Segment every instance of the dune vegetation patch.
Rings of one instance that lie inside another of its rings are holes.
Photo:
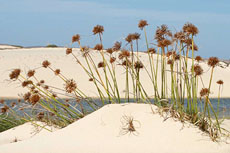
[[[227,132],[226,130],[221,127],[221,119],[219,119],[219,112],[220,94],[224,83],[221,79],[217,82],[213,82],[213,76],[215,70],[219,63],[218,57],[210,57],[207,63],[210,69],[210,79],[208,84],[204,84],[202,78],[204,71],[200,63],[204,60],[201,56],[196,56],[198,49],[194,39],[198,35],[199,31],[197,27],[190,23],[186,23],[180,31],[174,33],[165,25],[158,26],[154,34],[154,40],[149,39],[147,36],[148,21],[144,20],[140,20],[137,25],[141,31],[128,34],[123,43],[118,41],[110,48],[105,49],[103,45],[103,39],[104,27],[101,25],[96,25],[91,32],[98,38],[98,42],[93,48],[89,48],[86,44],[81,44],[81,37],[78,33],[72,37],[72,46],[66,49],[66,55],[72,56],[75,61],[85,72],[85,77],[88,77],[90,82],[95,85],[97,94],[100,99],[100,103],[96,102],[92,97],[88,97],[82,89],[78,88],[76,80],[66,77],[62,70],[54,68],[51,62],[45,59],[41,63],[39,69],[47,70],[51,72],[62,81],[64,85],[62,89],[50,86],[49,83],[36,77],[36,71],[38,68],[29,70],[24,76],[21,69],[14,69],[9,75],[11,81],[16,81],[20,83],[23,88],[27,88],[29,91],[22,96],[26,104],[16,103],[20,105],[19,110],[23,112],[24,116],[20,116],[11,107],[3,104],[1,109],[2,115],[8,115],[10,114],[26,121],[35,120],[43,121],[64,127],[73,122],[100,108],[100,107],[109,103],[120,103],[123,101],[127,103],[134,99],[136,103],[152,103],[151,98],[156,106],[160,109],[159,113],[169,113],[171,118],[175,118],[182,122],[187,121],[197,126],[203,131],[209,134],[211,139],[214,141]],[[213,83],[219,84],[218,110],[214,110],[209,97]],[[125,79],[123,80],[125,85],[125,97],[123,100],[120,95],[122,91],[117,82],[117,75],[116,71],[117,67],[122,67],[124,71]],[[139,42],[141,38],[145,40],[146,51],[145,52],[150,67],[149,70],[140,58]],[[151,84],[153,97],[148,95],[141,81],[143,71],[147,73],[150,80],[149,84]],[[127,133],[133,133],[137,132],[133,122],[137,122],[132,118],[126,117],[127,123],[123,129]],[[82,62],[73,50],[73,46],[80,48],[78,52],[83,58]],[[70,98],[75,100],[71,103],[66,100],[59,98],[63,94],[67,95]],[[96,63],[92,54],[95,52],[100,55],[101,61]],[[32,110],[32,115],[25,112],[25,108]],[[202,86],[202,90],[198,91],[198,86]],[[46,47],[58,47],[55,45],[50,45]],[[85,110],[84,105],[87,105],[89,109]]]

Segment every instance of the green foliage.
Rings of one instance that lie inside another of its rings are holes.
[[[59,47],[57,45],[53,44],[48,44],[46,47],[50,48],[54,48]]]
[[[2,114],[1,116],[0,114],[0,132],[2,132],[9,129],[20,125],[24,123],[25,123],[25,121],[21,119],[17,120],[19,119],[15,119],[15,117],[11,116],[7,116]]]

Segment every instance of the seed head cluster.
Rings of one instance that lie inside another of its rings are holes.
[[[42,62],[42,66],[45,68],[49,67],[51,63],[47,60],[46,60]]]
[[[115,51],[119,51],[121,48],[122,43],[117,41],[117,42],[114,43],[113,50]]]
[[[21,71],[20,69],[14,69],[9,75],[9,76],[11,80],[18,79],[19,75],[20,75]]]
[[[198,28],[194,25],[190,23],[186,23],[183,27],[183,31],[188,34],[197,35],[199,32]]]
[[[210,57],[208,60],[208,64],[210,67],[214,67],[217,66],[218,62],[219,64],[219,59],[216,57]]]
[[[76,42],[80,40],[80,36],[81,35],[77,34],[73,36],[72,37],[72,43]]]
[[[208,88],[202,88],[200,92],[200,96],[203,97],[208,96],[208,95],[210,92]]]
[[[67,47],[66,52],[67,55],[72,53],[72,48],[68,48]]]
[[[33,76],[34,76],[35,72],[35,70],[29,70],[27,73],[27,75],[29,78]]]
[[[197,64],[195,65],[194,66],[194,71],[196,76],[199,76],[203,74],[203,70],[201,66]]]
[[[94,35],[99,34],[103,34],[104,30],[104,27],[100,25],[96,25],[93,29],[93,33]]]
[[[223,83],[223,80],[218,80],[216,83],[220,85],[223,85],[224,81]]]
[[[76,90],[77,86],[75,81],[72,79],[68,80],[67,80],[65,85],[65,89],[67,93],[71,93]]]
[[[138,26],[142,31],[144,27],[147,26],[148,26],[148,24],[146,20],[140,20]]]
[[[101,44],[96,44],[94,48],[94,49],[99,51],[103,49],[103,45]]]

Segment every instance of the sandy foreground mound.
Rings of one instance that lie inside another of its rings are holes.
[[[18,81],[14,82],[9,80],[9,75],[12,70],[16,68],[20,68],[23,72],[21,74],[25,77],[28,70],[35,69],[36,71],[35,75],[38,80],[45,80],[45,85],[53,86],[58,88],[63,89],[65,83],[51,71],[52,70],[41,68],[43,60],[47,60],[51,62],[51,66],[54,70],[56,69],[60,69],[62,74],[67,78],[75,80],[79,89],[83,91],[87,96],[92,97],[99,97],[97,90],[93,82],[89,82],[89,77],[80,65],[76,63],[76,59],[70,55],[66,56],[66,48],[22,48],[20,49],[11,49],[1,50],[0,55],[0,98],[18,98],[18,95],[23,94],[27,92],[26,88],[22,88],[20,83]],[[218,97],[219,86],[216,82],[221,79],[224,81],[224,87],[220,97],[230,97],[229,93],[230,87],[230,68],[225,65],[215,67],[212,86],[211,90],[210,97]],[[116,74],[117,82],[119,89],[121,97],[125,98],[126,80],[126,75],[124,67],[121,66],[121,61],[117,58],[116,65]],[[142,69],[140,73],[140,81],[142,84],[149,97],[154,97],[153,86],[146,70]],[[204,70],[202,77],[205,87],[208,87],[209,83],[211,70],[209,66],[204,62],[200,63],[200,64]],[[149,59],[148,54],[144,53],[139,53],[140,59],[148,71],[151,72],[149,63]],[[96,65],[102,61],[102,57],[98,51],[92,50],[90,54],[94,61]],[[78,48],[74,48],[73,52],[76,56],[83,64],[85,66],[87,65],[83,57]],[[159,62],[158,67],[159,71],[158,72],[158,86],[160,87],[161,75],[160,71],[161,65]],[[170,89],[171,76],[170,71],[167,71],[168,82],[168,86]],[[156,54],[153,55],[155,67],[157,60],[157,56]],[[103,69],[99,69],[99,73],[104,77],[104,73]],[[199,86],[198,93],[202,87],[203,88],[202,84],[203,83],[199,82]],[[130,77],[130,91],[132,91],[132,80]],[[188,67],[191,67],[191,60],[189,60]],[[118,57],[118,53],[114,53],[114,57]],[[109,56],[110,55],[106,54],[106,59],[109,60]],[[167,64],[167,69],[170,70],[169,66]],[[105,91],[103,95],[106,95]],[[110,81],[111,79],[109,74]],[[160,94],[160,88],[159,89]]]
[[[44,136],[52,131],[56,131],[57,129],[57,128],[50,126],[48,126],[41,122],[28,122],[24,124],[8,130],[0,133],[0,145],[6,144],[13,143],[20,141],[22,141],[33,138],[34,137],[41,136],[39,135],[44,135]]]
[[[209,137],[191,124],[183,124],[170,119],[163,121],[163,118],[158,115],[160,114],[153,114],[152,110],[156,111],[156,107],[154,105],[142,104],[110,104],[79,120],[65,128],[52,133],[48,133],[43,135],[26,140],[0,146],[0,153],[230,153],[230,145],[224,142],[212,142]],[[133,119],[133,123],[135,131],[131,132],[126,131],[128,127],[127,123],[129,119]]]

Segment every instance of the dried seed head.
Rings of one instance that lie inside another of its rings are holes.
[[[96,44],[94,48],[94,49],[99,51],[103,49],[103,45],[101,44]]]
[[[121,45],[122,43],[117,41],[117,43],[116,41],[113,47],[114,52],[115,51],[119,51],[121,49]]]
[[[196,76],[199,76],[203,74],[203,70],[201,66],[197,64],[195,65],[194,66],[194,71]]]
[[[29,102],[30,100],[31,93],[30,92],[26,92],[28,93],[25,93],[23,97],[24,101],[25,101]]]
[[[133,34],[128,34],[128,36],[124,39],[129,43],[131,43],[133,39]]]
[[[135,40],[139,40],[140,38],[140,34],[138,33],[133,33],[132,35],[132,39]]]
[[[223,80],[218,80],[216,83],[220,85],[223,85],[224,81],[223,83]]]
[[[116,58],[115,57],[111,57],[110,59],[110,63],[114,63],[116,60]]]
[[[34,95],[30,96],[30,101],[32,105],[34,105],[40,100],[40,96],[37,94],[32,94]]]
[[[98,68],[102,68],[105,67],[105,63],[103,61],[98,63]]]
[[[148,51],[148,53],[153,54],[157,53],[156,52],[156,49],[154,48],[149,48]]]
[[[26,80],[22,82],[22,87],[25,87],[29,85],[29,84],[33,84],[34,83],[30,80]]]
[[[38,94],[40,92],[38,90],[34,90],[33,92],[34,94]]]
[[[85,46],[84,45],[81,49],[82,55],[84,57],[88,56],[88,55],[90,51],[89,47]]]
[[[90,83],[92,80],[93,82],[93,78],[89,78]]]
[[[169,59],[167,62],[168,65],[173,65],[173,63],[174,63],[172,59]]]
[[[184,37],[186,37],[184,33],[185,32],[180,31],[182,32],[178,32],[174,34],[174,38],[179,41],[184,42],[186,38]]]
[[[115,51],[111,48],[108,48],[106,51],[107,53],[111,54]]]
[[[4,113],[6,113],[9,109],[10,108],[6,105],[3,105],[5,106],[1,108],[1,112]]]
[[[192,44],[192,39],[188,37],[183,41],[183,42],[187,44],[187,46],[191,46]]]
[[[72,43],[76,42],[80,40],[80,36],[81,35],[77,34],[73,36],[72,37]]]
[[[46,67],[50,66],[51,63],[47,60],[45,60],[46,61],[43,61],[42,65],[44,68],[48,68]]]
[[[11,105],[11,107],[14,107],[16,104],[16,102],[12,102]]]
[[[130,60],[124,60],[121,65],[124,66],[131,67],[131,65],[132,65]]]
[[[4,99],[0,99],[0,104],[4,104],[5,100],[4,102]]]
[[[21,71],[20,69],[14,69],[9,75],[9,76],[11,80],[14,79],[18,79],[19,76]]]
[[[200,92],[200,95],[201,97],[208,96],[208,95],[210,92],[208,88],[202,88]]]
[[[42,120],[44,117],[44,112],[39,112],[37,115],[37,119],[40,120]]]
[[[55,99],[57,96],[57,94],[53,93],[52,95]]]
[[[159,48],[160,47],[163,48],[168,46],[172,44],[172,42],[171,41],[167,39],[164,39],[157,42],[159,43],[157,44]]]
[[[34,76],[35,72],[35,70],[29,70],[27,74],[27,75],[29,78],[33,76]]]
[[[72,79],[68,80],[67,80],[65,85],[65,89],[67,93],[72,93],[75,89],[76,91],[77,86],[75,81]]]
[[[158,26],[155,34],[155,38],[158,42],[158,44],[160,40],[161,41],[167,38],[164,37],[169,36],[170,36],[171,38],[172,34],[168,28],[167,25],[161,25],[159,28]]]
[[[176,60],[180,60],[180,55],[178,54],[175,55],[175,60],[178,61]]]
[[[47,90],[49,89],[49,86],[47,85],[46,84],[43,88]]]
[[[199,32],[198,28],[194,25],[190,23],[186,23],[183,27],[183,30],[185,33],[195,35],[199,33]]]
[[[60,73],[60,69],[57,69],[54,71],[55,75],[59,75]]]
[[[138,26],[142,31],[144,27],[148,25],[147,21],[145,20],[140,20]]]
[[[93,33],[94,35],[99,34],[103,34],[104,30],[104,27],[100,25],[96,25],[93,29]]]
[[[72,48],[68,48],[67,47],[66,52],[67,55],[72,53]]]
[[[81,48],[82,52],[88,52],[89,51],[89,47],[85,46],[84,46]]]
[[[23,81],[22,83],[22,87],[26,87],[28,85],[27,81]]]
[[[216,57],[210,57],[208,60],[208,64],[210,67],[214,67],[219,63],[219,59]]]
[[[134,67],[137,71],[137,69],[142,69],[144,67],[142,62],[140,61],[136,61],[134,65]]]
[[[126,58],[130,57],[130,52],[127,50],[122,50],[118,57],[120,59]]]
[[[201,56],[196,56],[195,60],[198,62],[202,61],[203,60]]]
[[[172,51],[168,51],[166,54],[167,57],[170,57],[171,56],[173,52]]]
[[[32,92],[33,90],[34,92],[35,88],[33,85],[30,89],[31,89]]]
[[[198,51],[199,48],[198,47],[195,43],[193,46],[194,51]],[[192,45],[190,45],[190,50],[192,50]]]

